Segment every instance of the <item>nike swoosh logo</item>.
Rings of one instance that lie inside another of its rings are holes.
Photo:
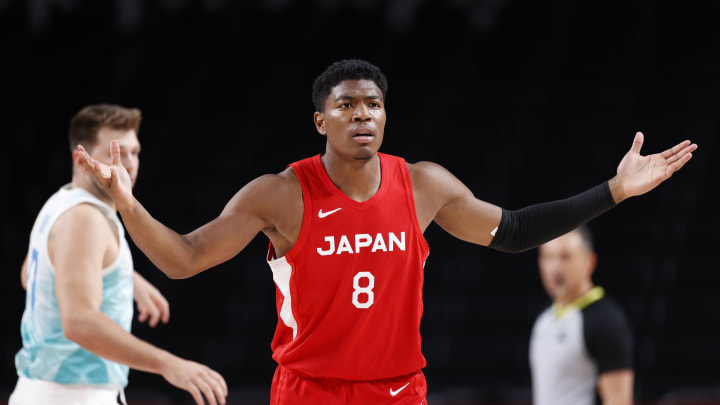
[[[324,212],[322,210],[321,208],[318,213],[318,217],[322,219],[342,209],[343,208],[338,208],[332,211]]]
[[[394,397],[407,387],[410,383],[408,382],[402,387],[396,390],[390,389],[390,395]]]

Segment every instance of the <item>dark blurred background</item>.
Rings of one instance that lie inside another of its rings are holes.
[[[2,347],[0,353],[0,403],[4,402],[16,383],[14,356],[20,345],[19,324],[25,301],[18,277],[33,220],[45,200],[71,177],[71,163],[66,133],[70,118],[84,105],[103,101],[142,108],[142,162],[136,195],[155,217],[180,232],[188,232],[214,218],[238,189],[258,175],[281,171],[288,163],[324,151],[324,140],[312,126],[311,83],[328,64],[342,58],[364,58],[380,66],[388,76],[387,123],[383,152],[440,163],[464,181],[478,197],[510,209],[568,196],[610,179],[638,129],[647,134],[643,152],[658,152],[688,138],[701,146],[686,168],[651,194],[631,200],[591,223],[600,260],[595,278],[626,310],[636,330],[636,401],[643,403],[720,403],[720,276],[716,258],[718,219],[714,198],[719,179],[710,159],[716,155],[720,98],[720,8],[717,2],[698,5],[678,1],[398,0],[251,0],[112,0],[0,0],[0,187],[2,194],[0,243]],[[422,326],[430,404],[525,404],[530,402],[528,339],[534,319],[549,303],[539,281],[535,250],[511,256],[458,241],[433,225],[425,233],[432,250],[425,271],[425,314]],[[188,280],[169,280],[133,247],[136,267],[170,299],[171,323],[152,329],[135,321],[134,334],[174,353],[205,363],[221,372],[229,383],[233,404],[267,403],[274,366],[269,346],[276,322],[273,279],[264,259],[267,242],[261,234],[237,258]],[[189,403],[190,397],[156,376],[133,371],[127,394],[131,404]]]

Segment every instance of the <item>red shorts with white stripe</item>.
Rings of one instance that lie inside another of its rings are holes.
[[[279,365],[274,375],[271,391],[271,405],[375,405],[426,405],[427,386],[424,374],[420,371],[406,375],[387,379],[368,381],[352,381],[332,379],[318,379],[302,377]]]

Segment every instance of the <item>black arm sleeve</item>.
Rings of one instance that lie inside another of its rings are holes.
[[[612,197],[608,183],[604,182],[596,187],[569,198],[530,206],[516,211],[502,210],[501,222],[489,247],[500,251],[513,253],[525,251],[565,234],[605,212],[616,205]]]
[[[604,298],[583,310],[583,329],[587,351],[597,364],[598,375],[612,371],[624,369],[633,369],[633,363],[634,341],[632,328],[629,321],[620,307],[613,301],[608,298]]]

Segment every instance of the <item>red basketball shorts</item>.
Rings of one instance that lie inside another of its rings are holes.
[[[352,381],[332,379],[316,379],[302,377],[279,365],[274,375],[271,391],[270,405],[369,405],[426,405],[427,386],[424,374],[420,371],[403,376],[388,379],[369,381]]]

